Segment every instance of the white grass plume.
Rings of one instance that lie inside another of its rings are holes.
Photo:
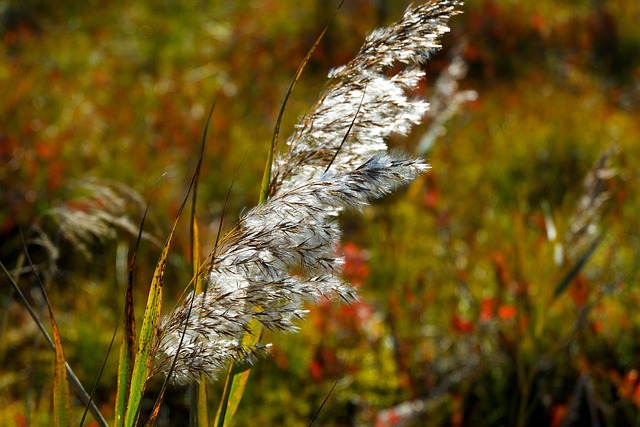
[[[167,373],[182,341],[172,379],[176,382],[198,380],[202,373],[213,379],[231,360],[248,361],[262,347],[244,348],[240,343],[251,319],[256,318],[267,328],[285,331],[296,331],[295,321],[305,315],[304,302],[325,298],[352,301],[356,298],[354,290],[339,278],[344,261],[338,249],[341,234],[336,218],[344,208],[357,209],[409,182],[429,167],[420,159],[406,159],[387,153],[386,138],[392,133],[407,134],[413,125],[419,123],[429,105],[424,101],[411,99],[411,93],[424,74],[417,66],[439,49],[438,38],[448,30],[447,23],[459,1],[443,0],[408,9],[402,19],[390,27],[374,31],[355,58],[346,65],[330,72],[328,88],[307,116],[303,118],[289,141],[289,151],[275,160],[269,199],[246,214],[218,249],[207,277],[207,290],[199,295],[190,294],[179,308],[162,320],[155,346],[153,373]]]

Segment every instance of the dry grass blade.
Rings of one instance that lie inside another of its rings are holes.
[[[50,307],[49,312],[52,326],[52,330],[55,347],[55,366],[54,375],[53,398],[53,411],[54,425],[61,427],[66,427],[70,425],[71,417],[70,406],[69,385],[66,373],[66,362],[62,344],[58,328]]]
[[[57,324],[45,287],[36,271],[36,269],[27,250],[26,244],[23,236],[22,241],[25,255],[30,267],[34,273],[37,282],[44,298],[48,311],[52,328],[55,355],[54,370],[53,399],[53,421],[55,426],[64,427],[70,425],[71,415],[69,385],[66,369],[67,364],[65,357],[61,338]],[[91,399],[88,400],[87,405],[91,404]]]

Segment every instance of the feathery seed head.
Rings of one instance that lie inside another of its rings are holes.
[[[375,31],[368,36],[362,49],[350,63],[329,73],[329,85],[309,114],[301,120],[289,142],[288,152],[275,159],[270,187],[272,197],[246,214],[222,244],[206,278],[209,287],[198,296],[191,293],[179,307],[162,320],[155,348],[155,359],[152,373],[167,373],[177,353],[173,381],[180,382],[199,379],[201,372],[212,380],[229,361],[250,361],[265,350],[264,346],[244,347],[241,342],[251,320],[256,319],[269,329],[295,332],[295,322],[306,315],[305,303],[327,298],[353,302],[357,297],[354,290],[340,278],[344,260],[338,250],[341,234],[336,218],[346,208],[356,210],[408,183],[429,168],[421,159],[403,158],[387,152],[386,138],[393,133],[405,135],[420,121],[429,104],[410,95],[425,73],[415,67],[439,48],[438,38],[448,30],[447,21],[454,14],[457,1],[443,0],[408,9],[402,19],[388,28]],[[407,66],[389,77],[387,71],[398,64]]]

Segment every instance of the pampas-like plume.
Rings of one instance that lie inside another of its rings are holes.
[[[289,151],[275,160],[268,200],[245,215],[231,233],[224,239],[211,263],[205,293],[188,295],[183,304],[160,322],[152,373],[167,373],[178,352],[172,379],[176,382],[198,380],[202,372],[212,380],[230,360],[248,361],[264,347],[247,348],[240,345],[250,320],[256,318],[267,328],[285,331],[296,331],[295,320],[305,316],[304,303],[324,298],[352,301],[356,298],[354,290],[339,278],[344,261],[338,250],[340,232],[336,218],[344,208],[357,209],[407,183],[429,168],[422,160],[401,158],[388,154],[385,139],[392,133],[407,134],[413,125],[419,123],[429,105],[424,101],[410,99],[411,93],[424,74],[417,66],[439,49],[438,38],[448,30],[447,23],[460,1],[443,0],[408,9],[401,20],[387,28],[374,31],[355,58],[346,65],[332,71],[328,87],[318,102],[302,120],[288,143]]]

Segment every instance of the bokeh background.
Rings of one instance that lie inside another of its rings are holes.
[[[635,0],[468,0],[443,41],[444,49],[425,67],[429,77],[418,93],[440,107],[407,138],[391,138],[392,147],[426,156],[434,168],[403,192],[343,219],[347,278],[358,286],[362,300],[351,306],[315,305],[298,335],[267,334],[274,355],[256,364],[235,425],[307,425],[328,395],[317,425],[550,426],[631,426],[640,423],[640,291],[638,287],[640,129],[640,4]],[[203,251],[211,250],[223,214],[223,231],[256,202],[268,146],[283,96],[301,60],[329,20],[338,2],[278,0],[205,1],[3,0],[0,9],[0,260],[12,271],[35,306],[46,312],[32,272],[24,258],[23,240],[45,282],[60,327],[68,361],[88,388],[96,379],[121,312],[127,266],[146,200],[151,198],[150,213],[138,259],[136,300],[141,309],[156,259],[189,183],[210,104],[216,99],[199,190],[198,212]],[[53,355],[3,277],[0,298],[0,425],[50,425]],[[351,59],[369,31],[398,19],[409,2],[384,0],[346,0],[309,63],[288,104],[282,127],[285,137],[321,92],[329,70]],[[178,297],[190,279],[188,227],[183,224],[174,244],[166,279],[167,307]],[[111,352],[95,399],[107,417],[112,415],[118,351]],[[186,425],[189,398],[185,390],[174,388],[167,400],[160,425]],[[467,70],[451,80],[451,62]],[[212,408],[221,386],[211,385]],[[451,91],[437,90],[439,75]]]

